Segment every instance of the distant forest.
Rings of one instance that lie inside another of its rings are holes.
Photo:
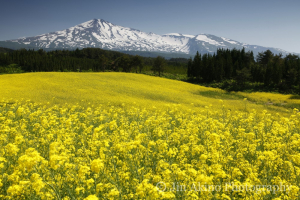
[[[160,56],[154,58],[135,55],[130,55],[115,51],[104,50],[97,48],[88,48],[72,50],[56,50],[47,52],[42,49],[38,50],[29,50],[23,49],[17,50],[13,50],[0,47],[0,74],[30,72],[99,72],[116,71],[140,73],[151,71],[153,75],[163,76],[169,78],[174,78],[190,82],[213,87],[218,87],[230,91],[240,91],[244,90],[253,91],[272,91],[284,93],[300,94],[300,60],[299,56],[290,54],[284,57],[281,55],[275,55],[269,50],[259,53],[255,58],[252,51],[246,52],[244,48],[240,50],[234,49],[220,49],[214,54],[202,54],[197,53],[194,57],[189,59],[183,58],[176,58],[166,59]],[[166,74],[176,74],[181,76],[166,76]]]
[[[180,72],[185,74],[187,70],[186,65],[188,59],[182,58],[172,58],[168,60],[163,59],[163,62],[161,66],[154,66],[156,58],[150,58],[125,54],[120,52],[104,50],[99,48],[85,48],[81,50],[77,49],[72,51],[68,50],[57,50],[48,52],[41,49],[36,51],[23,49],[13,51],[5,48],[0,48],[0,73],[38,72],[50,72],[54,71],[61,72],[95,72],[114,71],[133,72],[140,73],[144,70],[153,70],[160,73],[170,68],[179,68],[184,72]],[[163,57],[157,56],[161,58]]]
[[[208,54],[201,55],[197,52],[194,58],[189,59],[188,64],[188,70],[187,74],[190,82],[205,84],[209,86],[218,87],[226,90],[233,91],[249,90],[256,91],[274,91],[284,93],[300,93],[300,60],[299,56],[290,54],[284,57],[281,55],[275,55],[269,50],[259,53],[255,58],[252,51],[246,52],[244,48],[240,50],[235,49],[231,50],[220,49],[212,55]]]

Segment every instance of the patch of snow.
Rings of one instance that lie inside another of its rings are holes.
[[[42,40],[47,40],[47,39],[46,35],[44,35],[38,39]]]
[[[233,40],[227,38],[221,37],[223,40],[229,43],[234,44],[239,44],[235,41],[231,41]]]
[[[194,38],[196,36],[192,35],[183,34],[183,36],[190,38]]]
[[[106,23],[104,22],[102,23],[104,27],[104,29],[109,30],[110,26]]]
[[[205,35],[198,35],[196,38],[196,40],[198,40],[206,42],[213,45],[219,45],[217,46],[222,45],[216,41],[209,38]]]
[[[163,35],[170,36],[183,36],[181,34],[177,33],[167,33],[169,34],[165,34]]]
[[[181,46],[181,47],[187,44],[189,40],[188,38],[184,37],[180,37],[176,38],[172,37],[169,35],[164,35],[160,37],[157,37],[157,41],[161,43],[171,45],[177,47],[177,46]]]
[[[94,20],[91,20],[80,24],[78,25],[84,27],[82,28],[86,28],[90,27],[93,21]]]

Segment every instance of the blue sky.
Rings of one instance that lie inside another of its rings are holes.
[[[118,25],[137,29],[146,32],[152,32],[158,34],[174,33],[191,34],[193,35],[203,33],[211,34],[228,38],[249,44],[280,48],[292,52],[300,53],[300,1],[298,0],[228,0],[208,0],[204,1],[198,0],[185,0],[183,1],[171,0],[83,0],[9,0],[0,0],[1,5],[0,16],[0,41],[4,40],[15,39],[26,36],[26,37],[65,29],[95,18],[105,20]]]

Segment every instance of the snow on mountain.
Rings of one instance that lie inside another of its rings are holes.
[[[208,34],[188,35],[187,34],[173,33],[162,35],[151,33],[147,33],[134,29],[116,25],[101,19],[94,19],[64,30],[53,32],[32,37],[21,38],[14,40],[6,41],[37,48],[73,48],[96,47],[106,49],[121,51],[148,51],[163,52],[182,53],[194,55],[198,51],[201,53],[210,53],[215,52],[218,48],[231,49],[235,48],[240,49],[244,47],[246,51],[251,50],[256,54],[269,49],[274,53],[278,53],[287,54],[288,52],[280,49],[272,48],[268,48],[260,46],[241,43],[233,40]]]

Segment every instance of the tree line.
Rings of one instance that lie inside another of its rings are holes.
[[[165,70],[165,66],[171,66],[175,67],[182,66],[186,67],[187,59],[175,59],[165,60],[163,57],[159,56],[157,58],[143,57],[136,55],[130,55],[114,51],[105,50],[98,48],[85,48],[80,50],[78,49],[72,51],[66,50],[44,51],[43,49],[35,50],[20,49],[20,50],[0,52],[0,73],[32,72],[50,72],[54,71],[67,72],[78,72],[91,71],[95,72],[108,71],[117,71],[141,73],[145,65],[146,66],[152,66],[152,70],[160,75]]]
[[[231,50],[227,49],[219,49],[215,54],[206,54],[202,55],[197,52],[193,59],[191,57],[188,62],[188,69],[187,74],[190,82],[209,83],[222,83],[218,85],[223,89],[234,90],[240,90],[252,88],[260,89],[264,88],[272,91],[276,90],[281,91],[293,92],[300,93],[300,60],[299,56],[290,54],[283,57],[282,54],[275,55],[269,50],[259,53],[255,58],[252,51],[246,52],[244,48],[240,50],[234,49]]]
[[[59,50],[51,51],[47,52],[42,49],[36,51],[23,49],[5,53],[0,53],[0,66],[4,66],[15,65],[19,66],[22,71],[27,72],[41,72],[60,71],[64,72],[89,71],[93,71],[97,72],[101,71],[112,70],[117,71],[117,68],[122,67],[126,67],[117,62],[121,60],[121,57],[127,57],[123,54],[118,52],[108,51],[103,50],[99,49],[86,48],[81,50],[77,49],[75,51],[63,50]],[[124,68],[124,72],[129,70]]]

